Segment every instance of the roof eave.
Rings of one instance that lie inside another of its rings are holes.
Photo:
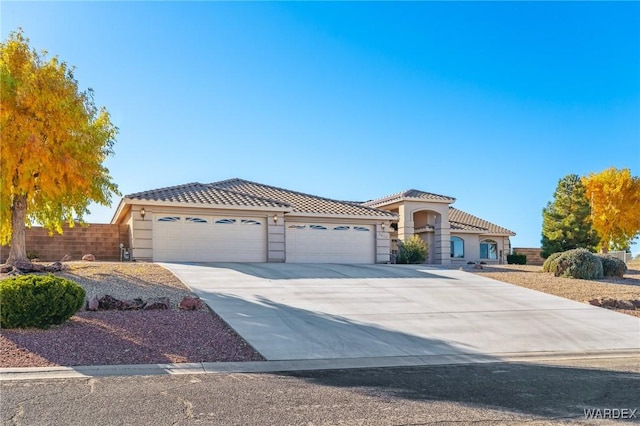
[[[125,202],[125,198],[122,198],[119,202],[117,207],[112,217],[110,222],[111,224],[115,224],[120,223],[121,217],[125,215],[129,208],[127,203]]]
[[[382,215],[378,216],[374,215],[363,215],[341,214],[322,213],[300,212],[291,212],[286,215],[288,217],[315,218],[321,218],[350,219],[374,220],[385,221],[393,221],[398,220],[398,216],[394,214]]]
[[[455,198],[445,199],[433,199],[410,197],[406,197],[402,196],[389,199],[375,200],[361,204],[368,207],[377,208],[381,206],[386,206],[397,203],[406,202],[424,202],[444,204],[453,204],[456,200]]]
[[[242,210],[260,211],[281,212],[285,213],[293,211],[291,207],[279,206],[258,206],[236,205],[215,204],[203,203],[196,203],[156,200],[149,200],[130,198],[125,197],[120,203],[150,206],[177,207],[197,208],[202,209]]]

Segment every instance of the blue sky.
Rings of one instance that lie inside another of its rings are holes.
[[[107,107],[120,131],[108,168],[123,194],[197,181],[210,182],[236,177],[338,199],[367,200],[412,188],[457,197],[456,207],[515,231],[514,246],[539,247],[542,209],[552,198],[558,180],[569,173],[583,175],[610,167],[630,168],[634,175],[640,174],[640,3],[580,2],[505,3],[449,2],[264,3],[176,2],[1,2],[1,39],[21,26],[35,48],[47,50],[75,67],[81,88],[94,88],[96,104]],[[92,207],[89,222],[109,222],[120,197],[115,197],[112,208]]]

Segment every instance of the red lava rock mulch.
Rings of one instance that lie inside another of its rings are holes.
[[[0,368],[15,367],[31,367],[176,363],[232,361],[260,361],[265,359],[243,340],[216,315],[207,310],[193,311],[162,310],[158,311],[118,311],[80,312],[64,324],[46,330],[36,329],[0,329]]]

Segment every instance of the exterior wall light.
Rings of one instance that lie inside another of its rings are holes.
[[[145,220],[146,212],[144,208],[144,207],[140,210],[140,214],[141,216],[143,221]]]
[[[276,213],[273,217],[273,221],[275,225],[276,224],[277,226],[278,220],[278,216]]]
[[[381,226],[382,231],[384,232],[385,230],[385,223],[382,223]]]

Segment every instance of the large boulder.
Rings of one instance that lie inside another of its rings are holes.
[[[44,265],[36,263],[26,260],[18,260],[14,263],[13,267],[23,273],[32,272],[43,272],[45,267]]]
[[[99,308],[105,310],[121,310],[125,308],[123,302],[109,295],[105,295],[98,300]]]
[[[62,271],[63,267],[62,263],[60,262],[55,262],[51,264],[46,266],[45,266],[44,270],[47,272],[57,272]]]
[[[61,262],[68,262],[72,260],[72,257],[69,255],[67,254],[66,253],[60,261]]]
[[[635,306],[632,302],[624,300],[617,300],[616,303],[616,308],[621,309],[631,310],[635,310]]]
[[[179,305],[179,308],[183,310],[198,310],[203,308],[203,303],[201,299],[196,297],[193,297],[185,296]]]
[[[86,310],[91,311],[97,311],[99,308],[99,300],[97,296],[93,296],[87,303]]]
[[[170,303],[169,298],[165,297],[160,297],[148,299],[143,308],[143,310],[168,309],[169,309],[170,305]]]
[[[124,300],[122,301],[123,307],[122,309],[127,310],[138,310],[143,308],[145,304],[145,301],[140,298],[134,298],[136,299],[128,300]]]
[[[90,261],[92,262],[96,260],[95,256],[91,254],[85,254],[82,258],[83,261]]]

